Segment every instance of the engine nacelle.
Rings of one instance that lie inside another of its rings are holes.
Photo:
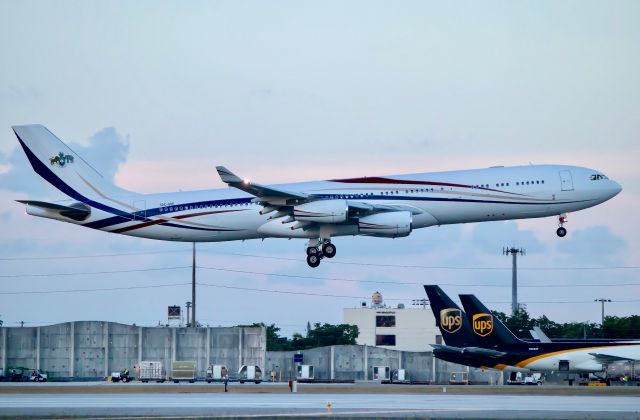
[[[358,224],[360,234],[365,234],[373,236],[394,238],[408,236],[412,230],[412,214],[408,211],[399,211],[393,212],[380,213],[360,218]]]
[[[295,220],[322,223],[340,223],[346,221],[348,217],[348,206],[346,200],[323,200],[319,201],[314,201],[296,206],[293,209],[293,215]]]

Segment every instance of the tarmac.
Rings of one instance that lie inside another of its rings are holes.
[[[471,418],[504,419],[510,418],[535,419],[565,418],[570,419],[640,419],[640,387],[496,386],[463,386],[439,385],[421,386],[383,385],[376,383],[336,384],[298,384],[298,393],[291,393],[286,384],[233,384],[225,394],[223,384],[115,384],[104,382],[89,383],[49,383],[41,384],[19,383],[0,383],[0,417],[76,418],[80,417],[95,418],[265,418],[288,417],[316,418],[324,417],[359,418]]]

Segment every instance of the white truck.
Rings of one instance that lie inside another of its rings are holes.
[[[238,372],[238,381],[242,384],[247,381],[250,382],[252,381],[257,384],[261,383],[262,379],[262,372],[259,366],[251,365],[242,365]]]
[[[545,379],[542,373],[535,372],[535,373],[512,372],[511,372],[509,377],[508,384],[515,385],[534,385],[541,386]]]
[[[162,362],[158,361],[141,361],[139,368],[139,374],[138,378],[141,382],[146,383],[150,381],[154,381],[159,383],[163,383],[166,379],[166,373]]]
[[[221,382],[228,378],[228,370],[226,366],[222,365],[210,365],[207,369],[206,373],[206,377],[205,379],[207,383],[216,382]]]

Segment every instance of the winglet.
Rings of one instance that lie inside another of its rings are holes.
[[[240,183],[244,181],[239,177],[223,166],[216,166],[217,171],[222,181],[228,184]]]

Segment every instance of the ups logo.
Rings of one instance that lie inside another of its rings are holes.
[[[441,328],[449,333],[453,333],[459,330],[461,327],[462,322],[461,311],[460,309],[452,308],[448,308],[440,311],[440,324]]]
[[[493,318],[492,314],[482,313],[474,314],[472,319],[473,327],[473,331],[478,335],[484,337],[490,334],[493,330]]]

